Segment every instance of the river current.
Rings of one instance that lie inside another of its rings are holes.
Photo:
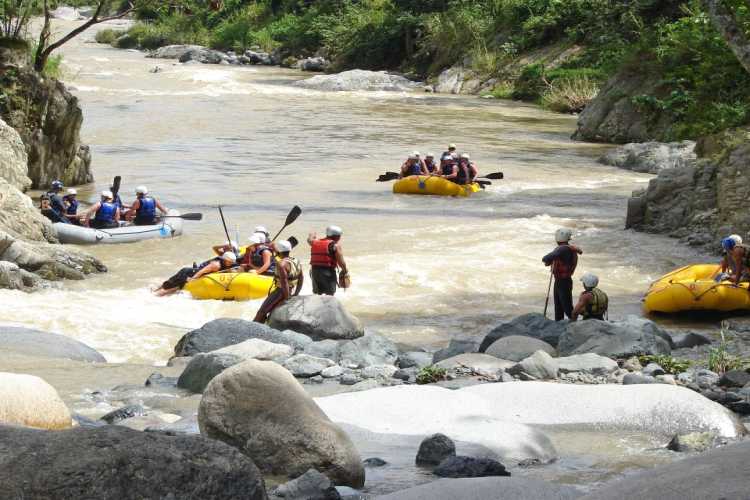
[[[79,189],[79,198],[92,203],[115,175],[122,175],[125,199],[142,183],[166,206],[186,212],[203,212],[203,222],[185,222],[185,234],[177,239],[85,248],[108,264],[109,273],[33,294],[0,290],[5,321],[72,336],[98,349],[112,362],[165,363],[180,335],[216,317],[253,318],[259,302],[199,302],[186,295],[155,299],[149,291],[181,267],[207,258],[211,245],[225,240],[216,207],[223,205],[232,237],[245,241],[254,225],[263,224],[275,233],[293,204],[303,207],[302,217],[284,233],[304,240],[310,231],[322,232],[327,224],[339,224],[354,286],[338,296],[369,329],[403,343],[433,348],[453,337],[480,336],[501,319],[543,309],[549,274],[540,258],[554,247],[553,232],[562,225],[574,229],[574,241],[584,249],[578,272],[591,271],[601,275],[601,287],[611,295],[611,318],[640,313],[640,296],[654,278],[683,263],[706,259],[668,238],[623,230],[628,194],[646,185],[650,176],[598,164],[596,160],[609,146],[574,142],[575,117],[550,113],[531,105],[473,97],[393,92],[319,92],[292,87],[294,81],[311,76],[288,69],[181,64],[93,43],[93,31],[63,47],[65,79],[84,111],[83,141],[91,145],[96,183]],[[373,182],[382,171],[395,170],[412,150],[441,153],[451,141],[473,157],[482,172],[504,171],[506,177],[469,199],[393,195],[390,184]],[[307,264],[307,245],[303,242],[296,253]]]

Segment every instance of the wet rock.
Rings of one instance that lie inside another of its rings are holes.
[[[417,465],[437,465],[447,458],[452,457],[456,455],[456,449],[455,444],[448,436],[438,433],[425,438],[421,443],[415,460]]]
[[[279,486],[271,491],[271,495],[283,498],[289,500],[339,500],[341,497],[330,479],[316,470],[310,469],[302,475],[293,480]]]
[[[159,48],[147,55],[146,57],[164,59],[179,59],[191,51],[204,49],[204,47],[197,45],[168,45]]]
[[[750,372],[743,370],[729,370],[722,375],[718,382],[718,385],[726,387],[743,387],[750,382]]]
[[[141,405],[136,404],[125,406],[112,411],[99,418],[108,424],[116,424],[124,420],[138,416],[142,416],[146,415],[146,409]]]
[[[591,353],[557,358],[556,361],[560,373],[585,373],[600,376],[605,376],[617,370],[618,366],[617,362],[609,358]]]
[[[340,384],[343,385],[352,386],[358,383],[362,380],[357,374],[351,373],[344,373],[340,379]]]
[[[106,363],[106,359],[96,350],[80,342],[65,336],[26,328],[0,326],[0,350],[5,354],[18,354],[35,357],[67,359],[79,361]]]
[[[397,370],[396,366],[390,365],[371,365],[362,369],[362,377],[366,379],[387,379],[393,377]]]
[[[316,340],[329,339],[355,339],[364,336],[364,330],[359,320],[347,311],[338,299],[332,296],[324,295],[295,296],[274,310],[269,320],[269,326],[282,330],[287,329],[302,333]]]
[[[476,341],[472,340],[465,340],[451,339],[448,346],[435,352],[432,361],[435,364],[441,361],[466,353],[473,353],[477,352],[478,346]]]
[[[499,339],[490,345],[484,352],[489,355],[493,356],[500,359],[518,362],[530,356],[537,351],[541,350],[554,357],[556,353],[555,349],[548,343],[531,337],[511,335]]]
[[[666,374],[664,370],[661,366],[656,363],[650,362],[647,366],[643,368],[642,373],[647,376],[651,376],[653,377]]]
[[[195,393],[202,393],[211,380],[228,368],[244,361],[241,357],[231,354],[226,354],[214,352],[196,354],[179,377],[177,382],[177,386]]]
[[[750,401],[738,401],[727,404],[727,407],[736,413],[743,415],[750,415]]]
[[[695,376],[695,381],[701,389],[706,389],[715,386],[719,383],[720,377],[718,374],[712,371],[704,369],[700,369],[702,370],[698,370]]]
[[[312,377],[319,374],[325,369],[334,366],[334,362],[328,359],[323,358],[319,358],[305,354],[298,354],[286,360],[282,365],[296,377]]]
[[[439,93],[460,94],[465,80],[465,69],[460,65],[456,65],[441,72],[438,77],[438,81],[434,88],[434,91]]]
[[[716,433],[711,432],[696,432],[687,434],[675,435],[667,445],[667,449],[678,452],[703,452],[714,447],[717,439]]]
[[[153,372],[147,379],[144,384],[147,387],[155,387],[172,388],[177,385],[178,377],[169,377],[157,372]]]
[[[503,323],[496,327],[487,334],[479,347],[479,352],[485,352],[487,348],[500,338],[511,336],[525,336],[535,338],[546,342],[552,346],[557,347],[558,342],[567,325],[566,321],[557,322],[547,318],[543,315],[538,313],[530,313],[515,318],[509,322]]]
[[[622,368],[631,372],[638,372],[642,371],[643,367],[638,358],[634,356],[629,358],[623,362]]]
[[[305,346],[304,353],[316,357],[329,359],[335,362],[338,362],[340,357],[340,351],[339,342],[333,340],[328,339],[311,343]]]
[[[433,355],[427,352],[411,351],[411,352],[400,353],[397,363],[398,367],[403,369],[410,368],[415,368],[420,369],[433,364]]]
[[[273,343],[258,338],[254,338],[239,343],[221,348],[211,352],[217,354],[227,354],[236,356],[244,360],[252,359],[267,360],[274,360],[278,361],[291,357],[295,350],[289,345]]]
[[[388,464],[385,460],[382,459],[377,457],[372,457],[374,458],[368,458],[364,460],[363,461],[363,465],[367,468],[373,468],[382,467]]]
[[[516,375],[527,374],[537,380],[555,379],[558,375],[558,367],[555,359],[550,356],[546,351],[538,351],[507,370],[512,375]]]
[[[343,369],[340,365],[335,365],[324,369],[320,372],[321,376],[325,378],[335,378],[341,376],[343,373]]]
[[[706,452],[697,456],[688,458],[629,475],[625,478],[606,485],[581,498],[581,500],[610,500],[632,498],[651,498],[663,500],[708,499],[743,499],[747,497],[747,479],[750,474],[750,440]]]
[[[198,353],[213,351],[251,339],[256,338],[278,344],[290,345],[297,352],[302,351],[312,340],[305,335],[289,331],[280,331],[258,323],[239,319],[221,318],[207,323],[200,328],[189,332],[182,337],[175,347],[175,356],[192,356]]]
[[[144,433],[117,426],[108,426],[92,429],[75,429],[51,432],[0,426],[0,446],[3,465],[0,469],[0,485],[5,497],[32,500],[55,498],[96,498],[101,499],[152,498],[193,498],[266,500],[264,483],[260,473],[250,459],[224,443],[195,436],[172,436],[157,432]]]
[[[455,456],[444,459],[432,472],[439,477],[453,478],[503,476],[510,476],[504,465],[495,460],[487,458],[477,458],[462,456]]]
[[[550,483],[535,479],[522,477],[486,477],[476,478],[443,479],[382,496],[378,496],[375,500],[456,500],[461,499],[470,500],[506,500],[573,500],[580,496],[578,490],[572,487]]]
[[[318,75],[308,79],[296,82],[292,85],[299,87],[316,90],[327,91],[405,91],[412,90],[420,85],[401,76],[384,72],[378,72],[362,70],[352,70],[330,75]]]
[[[243,55],[246,60],[251,64],[258,65],[273,65],[274,63],[271,57],[268,53],[250,50],[247,50]]]
[[[685,334],[674,335],[673,338],[675,349],[690,348],[696,347],[702,345],[709,345],[712,343],[711,339],[701,334],[693,332],[689,332]]]
[[[457,355],[441,361],[435,364],[436,367],[442,368],[448,370],[457,370],[466,369],[469,373],[478,374],[495,374],[502,370],[508,370],[517,364],[511,361],[502,360],[488,354],[480,353],[468,353]]]
[[[618,147],[608,152],[599,159],[600,163],[638,172],[644,173],[657,174],[662,170],[668,168],[680,168],[695,161],[697,157],[695,153],[695,141],[683,141],[681,142],[664,143],[656,142],[632,143]]]
[[[625,321],[607,322],[596,320],[590,320],[570,323],[561,337],[558,345],[559,355],[565,356],[590,352],[613,358],[629,357],[635,355],[656,354],[669,354],[671,350],[671,337],[666,332],[649,320],[630,316]]]
[[[203,64],[219,64],[228,60],[227,56],[222,52],[202,47],[198,47],[196,48],[191,48],[183,52],[177,60],[181,63],[187,63],[193,61]]]
[[[654,377],[650,376],[639,373],[627,373],[623,378],[622,385],[653,384],[661,383]]]
[[[403,368],[398,370],[393,374],[393,378],[399,379],[405,381],[415,380],[418,372],[418,368],[407,368],[405,369]]]
[[[31,375],[0,372],[0,422],[4,424],[54,430],[70,428],[72,424],[72,418],[70,412],[54,388],[42,379]],[[0,447],[4,444],[0,440]]]
[[[399,354],[397,346],[390,340],[383,336],[375,334],[371,334],[340,345],[340,364],[345,367],[352,368],[361,368],[373,365],[394,365],[397,359]]]
[[[320,72],[325,71],[329,64],[329,63],[325,58],[321,57],[313,57],[299,60],[296,64],[297,68],[303,71]]]
[[[227,442],[251,457],[264,473],[298,476],[313,468],[324,474],[337,484],[360,487],[364,484],[364,470],[359,456],[348,436],[326,416],[288,371],[273,362],[249,360],[228,369],[213,379],[204,392],[199,408],[198,419],[202,435]]]

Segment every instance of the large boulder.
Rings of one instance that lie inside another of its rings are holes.
[[[540,350],[528,357],[509,369],[508,373],[515,375],[527,375],[537,380],[557,379],[558,373],[558,366],[556,360],[550,356],[547,352]]]
[[[625,358],[636,355],[649,355],[669,354],[671,350],[671,336],[651,321],[631,316],[622,321],[608,322],[597,320],[590,320],[570,323],[561,337],[558,346],[559,356],[567,356],[575,354],[593,353],[610,357]]]
[[[219,64],[223,62],[228,62],[228,56],[220,51],[210,49],[203,47],[189,49],[182,53],[178,59],[179,62],[184,63],[195,61],[204,64]]]
[[[375,334],[371,334],[349,342],[343,343],[340,348],[340,364],[345,367],[354,368],[362,368],[373,365],[394,365],[399,355],[397,346],[389,339],[383,336]]]
[[[335,362],[338,362],[340,358],[340,342],[333,340],[327,339],[321,341],[313,342],[304,347],[304,353],[313,356],[329,359]]]
[[[421,442],[418,451],[415,461],[417,465],[438,465],[445,459],[456,454],[456,449],[455,444],[448,436],[438,433],[427,437]]]
[[[263,478],[251,460],[226,444],[198,436],[170,435],[158,432],[140,432],[117,426],[107,426],[90,429],[81,428],[54,432],[0,426],[0,497],[39,500],[54,498],[130,499],[141,498],[194,498],[263,500],[267,499]]]
[[[72,418],[70,412],[54,388],[42,379],[31,375],[0,372],[0,424],[7,424],[53,430],[70,428],[72,424]]]
[[[600,158],[598,162],[608,165],[643,173],[657,174],[662,170],[668,168],[680,168],[696,161],[695,147],[696,143],[692,141],[683,141],[670,143],[649,142],[643,143],[632,143],[612,149]]]
[[[436,363],[464,353],[477,353],[478,344],[475,340],[467,339],[451,339],[446,347],[437,351],[433,355],[432,363]]]
[[[666,384],[646,385],[580,385],[537,382],[524,382],[505,384],[487,384],[464,388],[456,392],[477,396],[484,401],[489,412],[496,418],[512,422],[539,425],[584,425],[650,433],[667,437],[683,433],[713,431],[724,437],[734,437],[745,432],[735,415],[725,408],[689,389]]]
[[[207,323],[200,328],[190,331],[181,338],[175,347],[175,357],[192,356],[201,352],[209,352],[256,338],[278,344],[291,346],[296,351],[300,351],[312,341],[309,337],[293,332],[282,332],[259,323],[239,319],[221,318]]]
[[[750,440],[709,451],[703,454],[651,469],[635,473],[596,490],[581,498],[581,500],[624,500],[636,498],[667,500],[708,499],[743,500],[748,499],[748,477],[750,477]]]
[[[354,339],[364,336],[364,330],[358,319],[349,313],[336,297],[325,295],[295,296],[274,310],[269,320],[269,326],[281,330],[291,330],[302,333],[316,340],[327,339]]]
[[[289,345],[273,343],[257,338],[253,338],[248,340],[232,345],[221,348],[212,352],[218,354],[228,354],[237,356],[245,360],[251,359],[268,360],[281,360],[291,357],[295,350]]]
[[[372,433],[422,437],[438,433],[449,435],[457,441],[480,444],[504,458],[513,460],[538,459],[546,462],[556,458],[556,450],[547,436],[539,430],[495,417],[487,400],[469,393],[464,389],[452,390],[432,385],[417,386],[403,385],[335,395],[316,399],[317,403],[334,422],[358,427]],[[516,385],[521,387],[526,384],[487,384],[494,386]],[[516,407],[517,413],[523,413]]]
[[[31,180],[28,176],[28,158],[23,141],[16,130],[11,127],[0,118],[0,177],[19,190],[24,191],[31,186]]]
[[[340,500],[341,497],[334,484],[328,477],[313,469],[310,469],[301,476],[279,486],[272,490],[271,495],[275,497],[280,497],[286,500]]]
[[[460,64],[446,69],[439,74],[437,82],[434,88],[435,92],[453,94],[460,94],[465,81],[465,70]]]
[[[106,359],[97,351],[87,345],[65,336],[26,328],[0,326],[0,351],[6,354],[18,354],[35,357],[67,359],[77,361],[106,363]]]
[[[321,374],[322,371],[335,365],[333,361],[329,359],[312,356],[305,354],[298,354],[284,361],[283,366],[293,374],[296,377],[306,378]]]
[[[273,362],[249,360],[226,370],[211,381],[205,390],[199,406],[198,418],[201,434],[233,445],[252,458],[264,473],[297,477],[312,468],[322,472],[337,484],[358,488],[364,485],[364,471],[359,455],[347,435],[326,416],[289,372]]]
[[[473,477],[506,476],[511,476],[510,472],[508,472],[503,464],[493,459],[487,458],[478,458],[463,456],[453,456],[445,459],[433,470],[433,474],[442,477],[452,478]]]
[[[575,500],[580,494],[574,487],[545,482],[537,479],[520,477],[485,477],[476,478],[443,479],[389,494],[375,497],[375,500],[528,500]]]
[[[203,49],[206,48],[198,45],[168,45],[159,48],[147,55],[146,57],[164,59],[179,59],[191,51]]]
[[[228,368],[246,360],[234,354],[222,353],[215,351],[208,353],[198,353],[192,358],[179,377],[177,381],[177,386],[195,393],[202,393],[211,380]]]
[[[308,89],[326,91],[406,91],[416,89],[420,84],[407,79],[402,76],[388,73],[355,69],[332,75],[317,75],[308,79],[295,82],[295,86]]]
[[[584,373],[599,376],[604,376],[617,370],[619,367],[617,362],[609,358],[591,353],[556,358],[556,362],[560,373]]]
[[[447,370],[455,370],[466,369],[477,374],[487,374],[496,373],[501,370],[507,370],[513,367],[517,363],[497,358],[488,354],[480,353],[465,353],[440,361],[434,365]]]
[[[565,329],[567,322],[557,322],[547,318],[543,315],[538,313],[529,313],[524,315],[517,317],[510,321],[499,325],[489,332],[482,341],[479,347],[479,352],[485,352],[487,348],[500,338],[511,336],[523,336],[532,337],[546,342],[552,346],[557,347],[559,337],[561,336]]]
[[[329,62],[325,58],[321,57],[312,57],[299,60],[296,64],[297,68],[302,71],[319,72],[325,71],[329,65]]]
[[[497,358],[512,361],[520,361],[530,356],[537,351],[543,351],[552,356],[556,355],[555,349],[548,343],[531,337],[519,336],[514,335],[498,339],[483,352]]]
[[[400,354],[397,363],[400,369],[416,368],[420,369],[433,364],[433,355],[430,353],[419,351],[411,351]]]

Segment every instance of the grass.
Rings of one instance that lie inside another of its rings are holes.
[[[561,113],[580,113],[590,101],[594,99],[599,91],[599,83],[586,76],[581,77],[561,78],[553,81],[544,92],[541,97],[541,103],[544,108]]]
[[[416,383],[421,385],[433,383],[437,382],[446,378],[446,370],[442,368],[433,365],[422,368],[419,372],[416,377]]]
[[[710,370],[721,375],[726,372],[731,370],[747,368],[750,364],[750,360],[742,358],[730,353],[731,340],[728,340],[729,334],[727,324],[723,321],[720,333],[721,340],[718,346],[710,349],[707,360],[707,365]]]
[[[668,355],[645,355],[643,356],[639,356],[639,362],[644,366],[652,362],[657,364],[663,368],[666,373],[676,375],[684,372],[688,370],[692,363],[687,360],[680,360]]]
[[[95,42],[103,44],[111,44],[126,32],[122,30],[106,29],[102,29],[96,33],[95,38]]]

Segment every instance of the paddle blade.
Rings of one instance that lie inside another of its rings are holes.
[[[377,182],[385,182],[397,179],[401,176],[398,173],[394,172],[387,172],[381,175],[380,175],[376,181]]]
[[[494,173],[491,173],[481,177],[489,179],[502,179],[505,177],[504,176],[503,172],[498,172]]]
[[[292,248],[295,248],[299,243],[297,239],[293,236],[290,236],[287,241],[291,244]]]
[[[114,177],[112,186],[111,190],[114,196],[116,197],[120,189],[121,181],[121,175],[120,177],[119,175]]]
[[[483,188],[488,185],[492,185],[492,183],[491,181],[481,180],[476,180],[475,182],[481,186]]]
[[[198,221],[202,220],[204,214],[200,213],[186,213],[188,214],[183,214],[175,217],[178,217],[185,220]]]
[[[284,227],[291,225],[293,222],[297,221],[296,220],[302,212],[302,209],[298,206],[295,205],[289,213],[286,219]]]

